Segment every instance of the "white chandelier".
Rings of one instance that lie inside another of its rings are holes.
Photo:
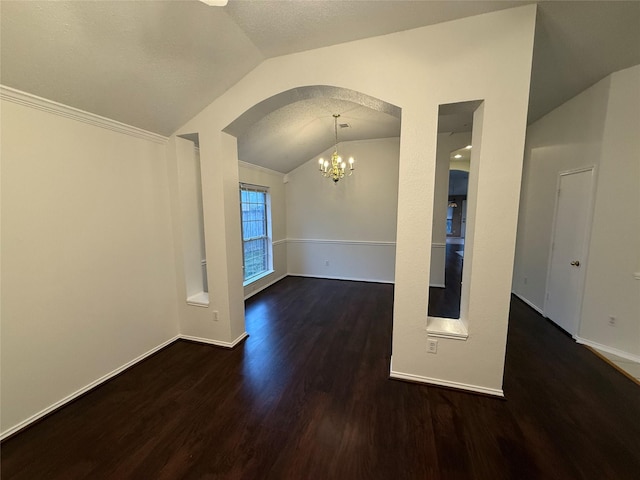
[[[332,180],[336,183],[345,176],[346,168],[346,164],[338,154],[338,143],[337,124],[337,120],[340,116],[340,114],[333,114],[334,120],[335,144],[334,152],[332,153],[330,161],[322,158],[319,159],[319,169],[323,176]],[[349,176],[353,174],[354,168],[354,158],[350,157],[348,161],[349,163]]]

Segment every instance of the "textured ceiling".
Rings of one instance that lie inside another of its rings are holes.
[[[383,0],[339,1],[230,1],[226,7],[209,7],[195,0],[152,1],[1,1],[0,9],[1,84],[168,136],[259,64],[265,58],[418,27],[533,2],[515,1],[387,1]],[[640,2],[596,1],[539,1],[529,113],[531,122],[614,71],[640,63]],[[353,127],[340,133],[341,138],[370,138],[376,135],[388,136],[397,127],[383,113],[355,107],[345,98],[343,104],[320,100],[286,108],[285,112],[267,111],[239,135],[239,150],[244,160],[284,171],[296,163],[291,159],[282,157],[277,148],[300,148],[300,162],[328,148],[326,121],[334,111],[353,116]],[[451,118],[452,130],[460,119]]]
[[[364,38],[411,29],[535,2],[531,1],[454,1],[350,0],[333,1],[329,0],[302,1],[290,0],[278,1],[268,0],[232,1],[225,7],[228,13],[266,57],[278,56],[298,51],[302,51]]]
[[[251,126],[248,131],[238,138],[238,155],[241,160],[260,158],[260,165],[283,173],[289,172],[305,161],[319,155],[335,143],[335,135],[333,113],[340,113],[338,123],[350,125],[345,128],[338,127],[338,136],[339,142],[354,140],[394,137],[400,136],[400,118],[347,101],[328,98],[314,98],[293,103],[272,112]]]
[[[222,93],[263,60],[263,56],[241,29],[221,8],[209,7],[199,2],[161,1],[4,1],[0,2],[1,32],[1,84],[27,92],[157,133],[169,135]]]

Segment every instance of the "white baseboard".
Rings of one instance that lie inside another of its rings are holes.
[[[246,300],[256,294],[262,291],[288,276],[288,274],[284,274],[279,277],[275,279],[267,284],[249,293],[249,294],[245,295],[244,300]]]
[[[0,433],[0,440],[2,440],[26,427],[32,423],[72,401],[78,397],[89,391],[112,378],[177,340],[181,336],[175,336],[119,367],[76,391],[37,413],[20,422],[14,426]]]
[[[390,378],[412,382],[445,387],[477,393],[499,397],[504,397],[503,389],[495,389],[474,385],[439,379],[415,375],[391,370],[390,373]]]
[[[585,345],[601,351],[615,355],[628,360],[632,361],[636,363],[640,363],[640,356],[636,355],[602,344],[586,339],[576,336],[574,336],[575,341],[579,344]]]
[[[245,332],[234,340],[230,342],[219,341],[206,338],[179,334],[178,338],[181,339],[207,344],[226,348],[230,349],[233,348],[250,335]]]
[[[395,281],[376,279],[364,278],[352,277],[334,276],[318,275],[314,275],[294,273],[289,273],[288,276],[324,279],[339,280],[354,281],[365,282],[373,283],[394,284]]]
[[[148,357],[177,340],[182,339],[219,346],[226,348],[233,348],[249,335],[245,332],[236,339],[231,342],[225,342],[202,338],[183,335],[177,335],[146,352],[76,391],[6,430],[0,433],[0,441],[10,436],[26,427],[50,413],[60,408],[87,392],[95,388]]]
[[[516,296],[518,298],[537,312],[541,315],[544,316],[543,310],[519,294],[515,292],[512,291],[512,294]]]

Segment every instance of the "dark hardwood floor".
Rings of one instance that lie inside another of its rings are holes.
[[[464,249],[464,245],[458,244],[446,243],[445,266],[445,288],[437,287],[430,287],[429,292],[428,316],[448,318],[460,318],[460,308],[461,288],[463,264],[463,257],[459,256],[456,252]]]
[[[251,336],[233,351],[180,340],[2,444],[2,479],[337,479],[341,480],[388,479],[577,479],[612,480],[637,479],[640,471],[640,388],[516,299],[512,301],[504,385],[506,400],[389,379],[393,292],[391,285],[289,277],[247,301],[247,330]]]

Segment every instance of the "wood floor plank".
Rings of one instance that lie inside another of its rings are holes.
[[[504,382],[505,400],[389,379],[393,300],[393,285],[288,277],[246,302],[247,340],[232,350],[180,340],[1,444],[1,479],[256,479],[419,480],[635,479],[640,468],[640,388],[545,320],[519,300],[512,299]]]

